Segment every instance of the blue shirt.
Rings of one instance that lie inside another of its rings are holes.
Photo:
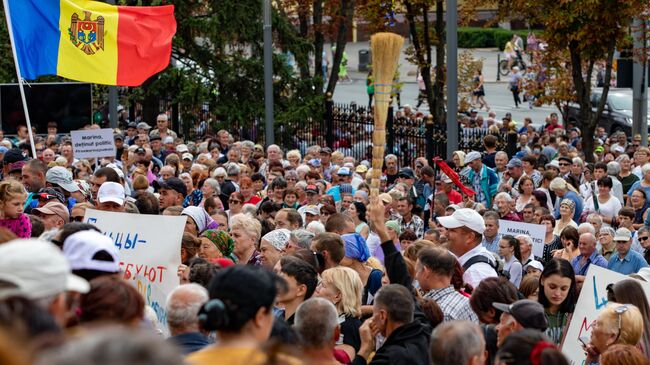
[[[644,190],[646,194],[646,196],[650,196],[650,187],[646,187],[641,185],[641,182],[644,180],[638,180],[640,181],[636,181],[629,189],[627,195],[631,198],[633,192],[638,188],[640,188]]]
[[[555,208],[555,218],[559,220],[560,214],[560,204],[562,200],[567,199],[572,200],[575,204],[575,209],[573,219],[574,222],[579,222],[583,209],[583,199],[576,194],[576,193],[572,191],[568,191],[563,198],[558,197],[556,201]]]
[[[591,264],[605,268],[609,267],[606,259],[595,250],[586,261],[582,267],[581,264],[581,260],[583,256],[581,255],[576,256],[571,262],[576,276],[577,275],[585,276],[587,272],[590,265]]]
[[[648,267],[648,264],[642,255],[630,249],[623,259],[619,259],[619,253],[617,252],[611,255],[607,268],[618,273],[625,275],[633,274],[638,272],[641,268]]]
[[[488,241],[485,235],[481,243],[483,247],[484,247],[489,251],[498,254],[499,252],[499,243],[502,236],[501,234],[497,234],[491,241]]]

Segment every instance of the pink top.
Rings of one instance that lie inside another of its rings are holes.
[[[18,236],[20,238],[31,238],[31,233],[32,227],[31,222],[29,218],[25,213],[21,213],[19,217],[15,219],[0,219],[0,226],[8,229]]]

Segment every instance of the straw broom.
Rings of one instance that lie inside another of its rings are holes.
[[[374,119],[373,146],[373,151],[371,185],[371,196],[378,196],[384,158],[386,139],[386,122],[392,87],[395,72],[397,67],[402,46],[404,41],[403,37],[393,33],[384,32],[375,34],[371,37],[372,57],[372,65],[374,78],[375,94]]]

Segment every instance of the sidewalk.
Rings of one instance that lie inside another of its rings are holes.
[[[496,82],[498,67],[497,63],[499,55],[503,56],[497,48],[489,48],[485,49],[470,49],[476,59],[484,58],[483,75],[486,83]],[[358,72],[359,58],[359,50],[369,50],[369,42],[361,42],[353,43],[351,42],[347,44],[345,49],[348,57],[348,73],[351,79],[356,80],[365,80],[367,77],[367,72]],[[417,71],[417,67],[408,61],[406,59],[405,51],[409,45],[406,39],[400,59],[399,67],[402,83],[417,83],[416,77]],[[432,60],[435,65],[435,47],[432,51]],[[327,56],[331,63],[333,57],[330,52]],[[502,77],[500,83],[508,80]],[[465,51],[465,49],[459,49],[458,53]]]

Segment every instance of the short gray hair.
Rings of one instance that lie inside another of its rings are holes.
[[[495,200],[502,198],[506,200],[508,202],[512,202],[513,200],[513,198],[508,193],[504,192],[501,192],[497,194],[494,199]]]
[[[172,365],[184,364],[183,355],[170,343],[164,340],[161,336],[157,336],[150,332],[136,330],[119,327],[108,327],[98,331],[92,331],[68,342],[63,346],[43,353],[35,364],[42,365],[61,365],[78,364],[97,365],[130,364],[138,363],[143,364]]]
[[[312,221],[307,225],[306,229],[312,233],[316,235],[325,232],[325,226],[319,221]]]
[[[201,285],[194,283],[183,285],[177,287],[171,291],[167,298],[166,304],[167,322],[170,329],[184,329],[191,328],[198,325],[198,314],[201,306],[209,300],[209,296],[207,290]]]
[[[498,151],[495,155],[495,157],[503,155],[507,158],[508,158],[508,156],[506,152],[504,151]]]
[[[650,227],[648,226],[643,226],[639,228],[637,232],[637,235],[643,233],[650,233]]]
[[[205,185],[206,184],[212,187],[212,188],[215,192],[214,194],[218,197],[221,193],[220,189],[220,185],[218,181],[214,178],[207,178],[204,182],[203,184]]]
[[[518,235],[514,238],[518,240],[521,239],[523,239],[526,243],[532,247],[533,243],[532,238],[530,236],[524,235]]]
[[[590,223],[586,222],[582,223],[578,226],[578,232],[579,234],[586,233],[590,233],[595,236],[596,235],[596,231],[594,226]]]
[[[322,298],[311,298],[300,305],[297,310],[295,316],[295,328],[301,337],[303,345],[307,348],[321,348],[334,345],[333,337],[336,329],[339,326],[337,308],[329,300]]]
[[[431,365],[464,364],[469,364],[471,359],[476,356],[481,356],[485,350],[485,342],[484,337],[478,325],[469,321],[452,321],[439,324],[432,333],[430,343]]]
[[[608,175],[612,175],[614,176],[619,174],[621,169],[619,163],[615,161],[609,161],[611,162],[607,163],[607,173]]]
[[[291,232],[290,237],[291,241],[297,243],[295,244],[301,248],[299,249],[309,249],[311,244],[312,239],[315,237],[315,234],[305,229],[298,229]]]
[[[391,160],[397,161],[397,156],[393,154],[389,154],[384,158],[385,162],[389,162],[387,161]]]

